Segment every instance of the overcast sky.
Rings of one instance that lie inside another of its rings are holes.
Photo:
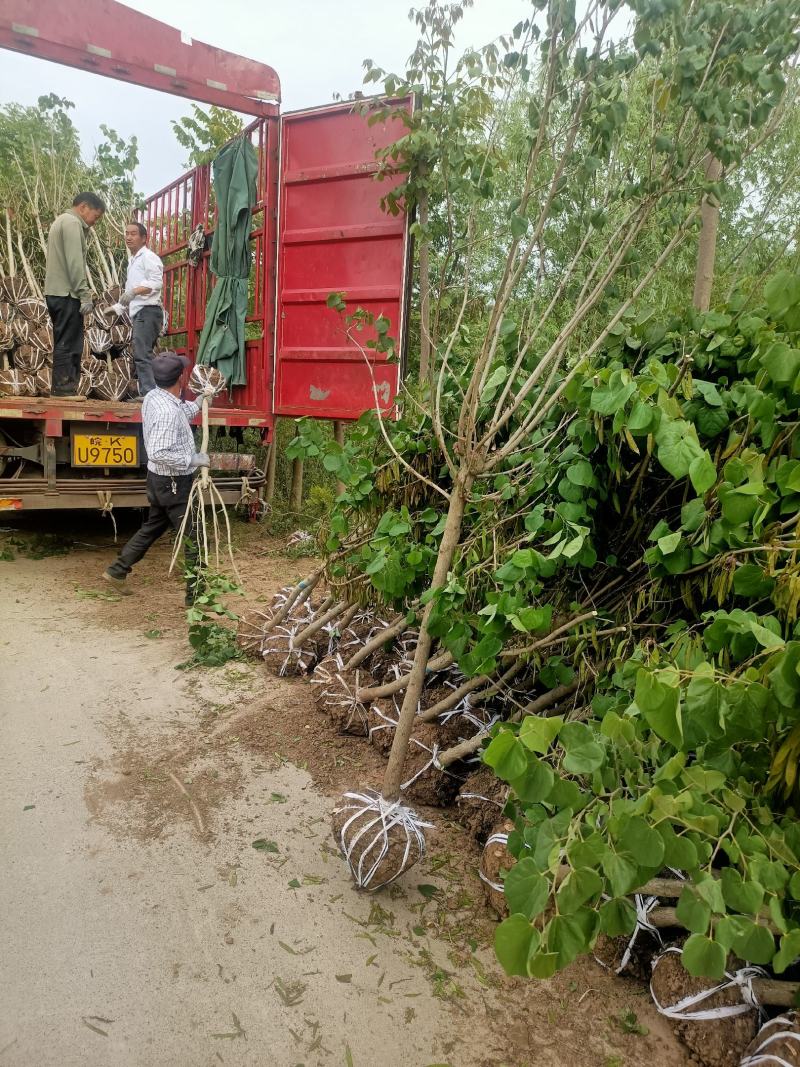
[[[367,56],[386,69],[400,72],[417,39],[416,27],[407,19],[412,0],[261,0],[257,5],[249,0],[161,0],[141,0],[136,9],[186,32],[190,37],[273,66],[281,79],[284,111],[333,102],[333,93],[347,94],[362,87],[362,62]],[[191,102],[7,51],[0,61],[0,103],[34,104],[39,95],[52,92],[75,102],[74,121],[79,128],[85,157],[91,158],[101,124],[109,125],[126,137],[136,133],[139,140],[138,188],[145,194],[157,191],[180,173],[186,153],[175,141],[169,121],[188,113]],[[469,46],[480,46],[506,32],[531,10],[527,0],[476,0],[459,27],[456,45],[458,52]],[[72,0],[74,15],[79,17],[80,0]]]

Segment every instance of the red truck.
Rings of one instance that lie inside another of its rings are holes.
[[[247,384],[215,400],[209,417],[212,426],[256,427],[265,441],[271,440],[276,416],[352,420],[377,403],[389,412],[398,387],[405,323],[409,245],[407,216],[386,214],[379,203],[399,177],[376,181],[376,151],[394,143],[405,131],[398,117],[370,123],[364,102],[351,102],[281,115],[279,77],[271,67],[191,40],[173,28],[111,0],[80,0],[80,20],[72,7],[52,0],[0,0],[0,47],[255,116],[245,132],[258,152],[257,201],[253,212],[250,305],[247,318]],[[0,401],[0,510],[141,506],[146,503],[140,405],[93,400],[77,403],[52,399],[1,396]],[[210,290],[209,245],[194,266],[188,254],[188,239],[200,224],[211,238],[215,223],[209,164],[190,170],[147,199],[143,219],[150,232],[150,246],[165,264],[163,298],[168,317],[168,345],[195,359]],[[343,293],[348,307],[388,318],[400,349],[400,362],[388,362],[378,349],[364,349],[371,332],[365,328],[355,345],[344,333],[341,314],[326,304],[331,292]],[[232,469],[217,480],[228,503],[241,496],[242,474]],[[264,475],[250,472],[255,488]]]

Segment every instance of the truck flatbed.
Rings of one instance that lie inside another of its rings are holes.
[[[62,421],[81,421],[107,423],[141,423],[141,403],[132,401],[119,402],[91,399],[75,402],[52,397],[26,397],[0,396],[0,418],[35,420],[51,423]],[[269,422],[265,417],[254,416],[253,411],[224,406],[210,409],[209,418],[210,425],[266,426]]]

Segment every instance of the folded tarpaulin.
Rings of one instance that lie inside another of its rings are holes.
[[[217,228],[213,239],[210,267],[217,280],[207,304],[205,322],[199,344],[197,363],[216,366],[224,376],[229,386],[246,384],[245,325],[248,303],[248,283],[251,262],[250,237],[253,208],[255,204],[258,163],[257,154],[249,139],[240,137],[222,149],[213,164],[213,181],[217,204]]]

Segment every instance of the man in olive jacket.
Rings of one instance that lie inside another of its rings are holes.
[[[50,228],[48,239],[44,295],[53,326],[54,341],[51,397],[79,401],[86,398],[78,394],[81,356],[84,342],[83,316],[91,312],[92,302],[86,267],[86,233],[104,214],[105,206],[102,200],[92,192],[82,192],[75,197],[72,208],[57,217]]]

